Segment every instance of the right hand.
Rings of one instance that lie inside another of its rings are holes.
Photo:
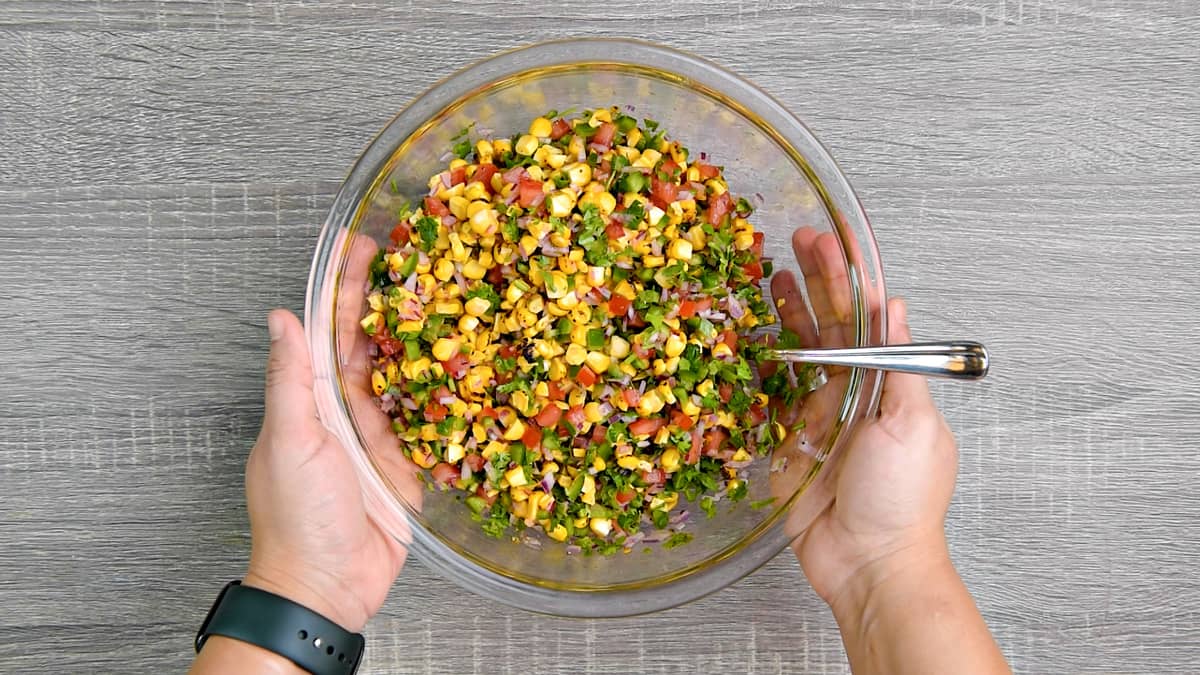
[[[918,568],[948,563],[943,523],[953,492],[957,468],[957,450],[953,435],[933,401],[923,376],[888,372],[884,381],[878,417],[864,422],[841,453],[834,471],[833,502],[792,545],[805,573],[817,594],[835,609],[842,597],[855,597],[893,575]],[[796,331],[807,344],[845,345],[842,334],[851,312],[842,252],[834,235],[806,228],[797,231],[792,241],[809,290],[817,320],[814,327],[806,311],[781,311],[783,324]],[[888,302],[888,343],[911,342],[904,301],[894,298]],[[804,307],[794,276],[786,272],[776,276],[773,289],[775,297],[786,297],[791,308]],[[831,381],[840,375],[834,370]]]

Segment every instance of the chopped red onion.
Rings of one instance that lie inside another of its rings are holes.
[[[540,482],[540,485],[545,493],[550,493],[555,483],[555,477],[553,471],[545,475]]]
[[[737,469],[742,469],[747,467],[753,464],[754,460],[752,459],[748,460],[735,462],[734,461],[726,462],[725,466],[730,468]]]
[[[507,170],[502,176],[503,180],[508,183],[513,184],[518,183],[525,173],[524,167],[518,167],[520,166]]]
[[[444,172],[440,174],[440,179],[444,187],[448,188],[452,187],[452,180],[450,172]]]
[[[672,525],[681,525],[687,521],[689,517],[689,512],[685,509],[675,514],[671,515],[668,522]]]
[[[677,194],[677,200],[682,201],[686,200],[693,199],[694,195],[692,191],[688,190],[680,190]]]
[[[412,399],[408,397],[403,397],[400,401],[401,406],[408,410],[415,411],[419,409],[418,404]]]
[[[418,279],[418,274],[414,272],[415,273],[410,274],[408,278],[404,280],[403,287],[407,290],[411,292],[416,292]]]
[[[441,224],[447,227],[452,227],[457,223],[457,219],[452,215],[447,214],[441,217]]]
[[[745,314],[744,309],[737,297],[731,294],[727,299],[727,307],[730,315],[734,320],[741,319]]]

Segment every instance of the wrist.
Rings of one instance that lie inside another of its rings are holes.
[[[303,675],[307,672],[285,657],[253,644],[221,635],[212,635],[205,642],[190,672],[196,675],[207,673],[252,672],[267,675]]]
[[[865,563],[845,580],[836,595],[827,600],[840,626],[858,631],[868,631],[873,621],[886,607],[905,602],[937,587],[947,579],[956,577],[956,573],[950,560],[944,537],[937,533],[917,539]]]
[[[346,630],[355,633],[362,632],[368,618],[363,610],[355,607],[351,596],[340,589],[340,583],[318,575],[304,575],[275,566],[267,565],[252,559],[250,566],[242,581],[244,585],[263,590],[293,601],[322,616]]]

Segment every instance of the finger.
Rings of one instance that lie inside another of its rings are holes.
[[[816,328],[794,274],[788,270],[784,270],[772,276],[771,285],[771,294],[775,301],[776,309],[783,327],[796,333],[804,346],[817,346],[818,338]]]
[[[803,276],[809,302],[817,319],[817,325],[818,331],[822,325],[821,317],[829,313],[829,303],[828,294],[816,256],[816,242],[820,236],[819,232],[810,227],[804,227],[796,230],[793,235],[793,248]]]
[[[926,378],[920,375],[889,372],[885,375],[880,404],[881,413],[888,415],[907,415],[911,412],[934,407]],[[899,298],[893,298],[888,302],[887,309],[889,317],[888,344],[901,344],[911,342],[911,333],[907,320],[906,304]]]
[[[298,425],[319,424],[313,391],[313,374],[303,328],[298,319],[287,310],[276,309],[268,315],[268,327],[271,338],[271,344],[266,371],[265,413],[263,427],[264,433],[291,436],[299,429]]]

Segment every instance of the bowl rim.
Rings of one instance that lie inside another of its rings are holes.
[[[566,38],[514,48],[475,62],[442,79],[407,104],[377,133],[352,167],[334,199],[314,252],[306,298],[305,325],[312,354],[315,381],[329,386],[314,387],[321,418],[342,443],[356,467],[370,514],[388,531],[465,589],[527,610],[561,616],[592,617],[629,616],[669,608],[712,593],[746,576],[786,548],[796,535],[785,532],[784,521],[797,499],[831,471],[818,461],[792,496],[738,541],[680,570],[645,581],[574,587],[501,572],[477,556],[449,543],[423,524],[421,516],[403,501],[362,445],[338,375],[336,315],[336,292],[342,271],[333,264],[358,222],[369,200],[405,143],[481,88],[561,70],[602,67],[636,71],[680,83],[716,99],[755,124],[785,150],[819,195],[844,251],[857,247],[875,273],[873,281],[852,264],[847,270],[856,318],[854,344],[867,344],[873,330],[886,326],[886,303],[881,303],[874,327],[865,306],[863,282],[875,284],[878,297],[886,297],[882,267],[871,226],[854,190],[830,153],[797,117],[759,87],[711,61],[676,49],[644,41],[621,38]],[[857,417],[871,415],[877,409],[882,373],[852,369],[841,410],[822,460],[833,458],[844,441],[845,426]],[[834,206],[830,188],[844,197]],[[879,330],[878,344],[885,341],[886,330]],[[795,147],[797,141],[807,149],[802,155]]]

